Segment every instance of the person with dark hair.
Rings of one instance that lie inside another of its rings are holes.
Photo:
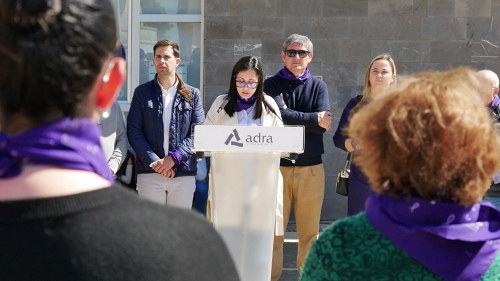
[[[205,120],[205,125],[224,125],[278,127],[284,127],[277,105],[274,100],[263,92],[263,83],[264,75],[261,62],[255,56],[245,56],[238,60],[233,67],[228,93],[218,96],[212,104]],[[247,270],[253,270],[259,262],[255,260],[256,252],[260,251],[257,255],[271,255],[272,249],[273,233],[264,231],[263,238],[258,235],[248,234],[253,231],[239,231],[238,235],[217,223],[217,217],[212,218],[212,214],[239,214],[249,207],[237,204],[239,210],[234,210],[218,205],[215,197],[210,190],[207,212],[207,217],[213,221],[216,228],[230,245],[234,245],[228,249],[235,258],[241,274]],[[284,236],[283,216],[283,200],[282,196],[283,188],[282,177],[278,169],[276,184],[272,183],[268,188],[275,188],[277,193],[274,226],[274,233],[279,236]],[[226,192],[225,196],[238,200],[241,194],[241,186],[245,186],[242,182],[249,177],[236,177],[240,187],[235,187],[233,193]],[[250,242],[255,248],[243,252],[243,247],[237,249],[234,244],[245,244],[246,237],[251,237]],[[248,163],[259,163],[259,156],[252,156],[246,155],[244,160]],[[256,212],[247,211],[244,217],[251,221],[256,217]],[[246,254],[248,258],[244,265],[238,262],[242,254]],[[271,264],[264,268],[257,266],[264,275]],[[217,168],[215,160],[211,162],[211,171]],[[248,222],[242,222],[237,215],[235,220],[243,224]],[[252,178],[252,173],[244,172]],[[235,235],[239,238],[228,238]],[[265,264],[266,258],[260,263]],[[264,222],[262,227],[267,226]],[[245,265],[249,268],[244,269]],[[255,174],[256,177],[261,175]]]
[[[264,75],[261,62],[256,57],[250,56],[245,56],[238,60],[233,68],[229,88],[227,94],[221,95],[216,98],[207,114],[205,125],[240,125],[275,126],[283,127],[283,124],[279,111],[274,100],[263,92],[263,83]],[[278,190],[277,225],[276,224],[277,233],[284,234],[282,219],[283,206],[281,194],[283,186],[279,185]],[[207,217],[210,217],[210,208],[213,207],[209,195],[208,213]],[[223,108],[223,112],[219,111]]]
[[[161,206],[139,198],[131,192],[113,183],[99,139],[100,131],[96,123],[99,112],[104,112],[113,102],[125,78],[125,60],[115,56],[117,45],[116,23],[111,2],[107,0],[0,0],[0,72],[0,275],[3,280],[238,280],[236,269],[222,241],[210,224],[190,211]]]
[[[233,68],[229,88],[227,94],[218,96],[207,113],[207,117],[205,121],[205,125],[246,125],[269,126],[284,126],[276,104],[272,98],[266,95],[263,91],[263,79],[264,75],[261,62],[256,57],[250,56],[245,56],[238,60]],[[278,195],[277,226],[278,233],[283,233],[282,216],[282,203],[281,196]],[[278,194],[282,192],[282,187],[278,186]],[[222,106],[223,112],[217,113]],[[210,203],[210,195],[209,198],[209,207],[212,207]]]
[[[253,124],[267,126],[284,126],[278,113],[274,114],[271,110],[276,108],[276,104],[272,98],[264,94],[263,89],[263,72],[261,63],[256,57],[246,56],[238,60],[233,68],[228,93],[217,97],[207,114],[207,119],[205,124],[232,124],[249,125]],[[223,105],[224,114],[214,114],[223,103],[224,101],[228,101]]]
[[[338,126],[333,137],[333,141],[335,146],[347,152],[351,152],[354,154],[362,153],[362,150],[356,138],[350,138],[345,135],[345,130],[348,126],[350,117],[358,110],[363,110],[363,105],[374,99],[381,97],[389,90],[391,86],[397,84],[397,75],[396,66],[393,59],[389,54],[383,53],[372,59],[365,72],[364,85],[364,89],[362,95],[351,98],[343,110]],[[365,202],[368,197],[373,194],[367,177],[355,163],[351,163],[349,180],[348,185],[347,215],[350,216],[365,210]]]
[[[195,189],[196,157],[192,150],[193,146],[193,140],[192,125],[204,123],[204,113],[198,89],[184,83],[180,76],[175,72],[180,63],[180,52],[178,43],[168,40],[160,40],[153,47],[154,55],[153,63],[157,72],[154,79],[137,87],[134,94],[127,120],[127,132],[129,143],[136,153],[137,189],[139,195],[155,202],[183,208],[191,209]]]
[[[330,130],[332,122],[327,84],[312,75],[307,66],[313,59],[313,44],[308,37],[297,34],[291,34],[282,44],[281,58],[285,65],[276,75],[267,79],[264,84],[264,89],[276,102],[286,125],[302,125],[305,129],[305,144],[304,153],[300,154],[295,162],[285,158],[280,159],[280,169],[284,179],[283,197],[283,208],[284,228],[286,229],[292,206],[292,201],[296,221],[298,237],[297,268],[300,271],[309,248],[316,239],[319,232],[319,224],[324,196],[325,182],[325,176],[322,158],[324,152],[323,137],[324,133]],[[271,280],[276,281],[281,276],[283,264],[283,252],[284,236],[275,236],[274,244],[272,272]]]
[[[351,118],[347,134],[350,138],[357,138],[362,149],[371,153],[355,154],[353,161],[363,170],[376,194],[368,198],[365,211],[335,222],[323,232],[310,251],[302,271],[300,281],[333,280],[498,280],[500,269],[500,212],[489,202],[480,202],[489,187],[492,175],[500,168],[500,135],[477,94],[479,84],[472,69],[463,68],[442,72],[424,72],[408,78],[385,94],[367,104]]]

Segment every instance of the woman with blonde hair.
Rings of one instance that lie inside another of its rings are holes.
[[[347,135],[358,137],[360,145],[369,153],[356,154],[353,160],[367,176],[377,195],[369,196],[366,205],[366,212],[335,222],[321,235],[310,251],[302,272],[301,281],[316,280],[444,280],[498,280],[500,269],[500,212],[489,202],[480,202],[489,186],[492,175],[500,168],[500,135],[477,95],[478,82],[473,71],[463,68],[445,72],[423,72],[409,79],[389,93],[367,105],[352,118]]]
[[[369,101],[383,96],[392,85],[396,84],[396,67],[391,55],[383,53],[377,56],[371,61],[366,71],[363,94],[351,99],[343,110],[341,118],[333,139],[335,146],[345,151],[358,154],[362,148],[359,144],[357,138],[348,138],[344,133],[345,128],[348,126],[351,113],[356,111]],[[348,204],[348,216],[353,215],[364,210],[365,202],[369,195],[374,194],[371,190],[367,178],[357,165],[351,164],[350,170]],[[359,107],[354,109],[361,100],[363,100]]]

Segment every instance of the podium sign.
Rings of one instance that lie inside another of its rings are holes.
[[[297,153],[303,153],[304,147],[304,128],[300,126],[274,127],[250,126],[206,125],[199,125],[194,127],[194,151],[244,151],[248,152],[255,151],[263,152],[265,151]]]
[[[282,180],[279,168],[281,156],[286,157],[303,153],[304,147],[304,127],[300,126],[282,127],[274,127],[226,125],[196,125],[194,129],[194,152],[211,156],[210,188],[212,223],[224,241],[234,261],[239,274],[242,281],[269,280],[271,275],[272,253],[276,221],[277,197],[278,188],[282,193]]]

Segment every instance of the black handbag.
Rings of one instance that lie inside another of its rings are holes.
[[[352,154],[348,153],[346,161],[343,169],[338,172],[336,183],[335,191],[339,194],[344,196],[348,196],[348,189],[349,191],[348,184],[350,172],[349,165],[351,160]]]

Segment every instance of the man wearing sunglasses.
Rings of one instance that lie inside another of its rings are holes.
[[[286,229],[291,209],[291,204],[293,199],[298,237],[297,269],[300,269],[312,244],[316,239],[319,232],[319,223],[324,194],[324,171],[321,157],[324,152],[323,139],[323,134],[330,129],[332,121],[327,85],[321,80],[313,77],[307,67],[313,56],[313,45],[308,37],[292,33],[284,42],[281,57],[285,65],[276,75],[265,80],[264,85],[264,91],[269,95],[274,98],[279,108],[285,125],[303,125],[305,129],[305,150],[294,163],[287,159],[281,158],[280,169],[284,179],[283,210],[284,225]],[[271,281],[278,280],[281,275],[283,262],[283,250],[284,236],[275,236],[273,254],[273,260]]]

